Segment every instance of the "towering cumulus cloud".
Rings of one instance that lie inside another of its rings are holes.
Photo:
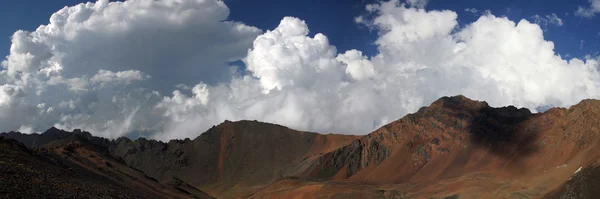
[[[262,33],[256,28],[236,22],[227,21],[228,10],[222,1],[198,0],[160,1],[131,0],[124,3],[97,2],[68,7],[54,14],[49,24],[31,32],[17,31],[13,37],[11,53],[3,63],[4,69],[1,74],[0,113],[2,125],[12,129],[39,130],[53,124],[66,128],[84,128],[103,136],[113,137],[135,132],[159,139],[194,137],[208,128],[225,120],[251,119],[277,123],[302,130],[323,132],[363,134],[432,102],[442,96],[462,94],[471,98],[488,101],[492,106],[515,105],[535,109],[541,106],[569,106],[585,98],[600,97],[600,76],[597,58],[565,60],[554,52],[554,43],[545,40],[540,25],[524,20],[517,22],[490,14],[483,15],[473,23],[459,28],[455,11],[423,10],[427,1],[409,1],[409,6],[396,0],[368,5],[359,25],[370,26],[379,33],[375,42],[379,53],[369,58],[357,49],[339,53],[325,34],[311,32],[305,21],[292,17],[284,17],[276,28]],[[241,59],[245,64],[244,73],[239,73],[226,62]]]
[[[119,136],[132,131],[159,131],[162,127],[155,122],[161,120],[161,113],[154,112],[152,107],[159,101],[162,94],[170,94],[177,84],[193,85],[201,81],[212,84],[231,80],[232,72],[238,69],[227,66],[227,62],[242,59],[255,38],[262,30],[238,22],[228,21],[229,9],[221,0],[130,0],[123,2],[111,2],[100,0],[95,3],[87,3],[61,9],[51,16],[49,24],[39,26],[34,32],[18,31],[13,34],[9,56],[2,62],[3,70],[0,78],[2,85],[0,112],[2,130],[16,130],[22,125],[39,131],[55,124],[65,128],[81,127],[103,136]]]

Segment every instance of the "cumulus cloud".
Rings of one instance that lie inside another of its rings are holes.
[[[354,79],[359,80],[363,80],[367,78],[375,77],[374,65],[366,57],[362,55],[362,52],[354,49],[345,52],[344,54],[339,54],[336,59],[346,65],[346,73],[350,75]]]
[[[583,17],[590,18],[594,16],[598,13],[600,12],[600,0],[588,0],[590,4],[589,7],[584,7],[580,6],[575,12],[575,15]]]
[[[330,45],[328,39],[325,35],[317,33],[312,37],[308,36],[309,31],[306,23],[299,19],[291,17],[284,17],[278,27],[257,37],[252,48],[248,52],[248,56],[244,61],[250,74],[234,79],[227,85],[223,85],[210,87],[203,84],[195,86],[190,97],[176,90],[171,97],[165,97],[158,107],[165,110],[171,122],[164,135],[159,136],[170,137],[189,136],[198,134],[198,129],[205,129],[224,120],[255,119],[263,121],[279,123],[297,128],[317,130],[333,130],[337,124],[334,120],[344,119],[336,111],[340,110],[341,102],[347,96],[341,96],[337,89],[346,89],[342,82],[346,82],[352,79],[351,73],[360,76],[367,76],[359,74],[363,69],[359,68],[352,72],[346,73],[346,66],[336,59],[337,53],[336,48]],[[363,67],[361,61],[364,57],[359,53],[349,52],[347,57],[340,58],[353,63],[358,67]],[[344,121],[345,127],[339,126],[348,131],[355,126],[349,121]]]
[[[10,75],[18,73],[34,73],[39,70],[56,71],[66,78],[80,77],[100,70],[113,71],[138,70],[154,78],[157,85],[152,85],[166,92],[179,83],[195,84],[199,78],[206,82],[215,83],[230,78],[230,69],[225,63],[242,58],[254,38],[260,33],[259,29],[236,22],[226,21],[229,11],[227,7],[222,1],[208,0],[187,0],[165,1],[132,0],[123,2],[110,2],[102,0],[95,3],[87,3],[61,9],[52,15],[49,24],[38,27],[34,32],[19,31],[13,34],[11,51],[4,66]]]
[[[429,104],[441,96],[462,94],[478,100],[485,100],[494,106],[514,105],[533,109],[549,106],[569,106],[584,98],[600,97],[600,77],[597,58],[564,59],[555,53],[553,42],[545,40],[542,29],[535,21],[521,20],[517,22],[485,12],[477,21],[462,27],[458,25],[456,12],[445,10],[429,10],[395,0],[367,5],[367,15],[357,17],[356,21],[378,31],[376,55],[367,58],[358,48],[339,53],[325,34],[311,33],[306,21],[293,17],[284,17],[276,28],[260,34],[260,30],[240,23],[223,21],[229,12],[221,1],[152,1],[82,4],[76,9],[91,8],[89,12],[79,14],[71,20],[61,20],[66,24],[93,16],[100,9],[117,16],[124,9],[138,8],[152,4],[153,12],[166,13],[159,19],[141,14],[129,23],[110,23],[106,16],[83,24],[103,24],[112,28],[56,26],[13,37],[12,53],[3,64],[5,68],[0,74],[3,83],[0,95],[0,117],[8,118],[9,113],[23,119],[9,128],[37,128],[49,123],[66,128],[83,128],[104,136],[114,137],[133,132],[149,133],[149,137],[165,140],[175,138],[194,137],[208,128],[225,120],[249,119],[276,123],[298,129],[329,133],[364,134]],[[246,66],[244,73],[231,72],[225,62],[241,58]],[[147,30],[154,32],[152,38],[171,38],[175,41],[147,41],[137,36]],[[36,37],[54,32],[63,36],[44,40]],[[101,42],[73,43],[75,37],[81,42],[98,36]],[[117,52],[101,52],[97,49],[128,49]],[[149,50],[145,42],[164,48]],[[211,79],[220,74],[227,74],[227,78]],[[130,52],[136,44],[142,51]],[[217,39],[211,35],[215,32],[222,33]],[[185,16],[195,16],[202,20],[193,20]],[[170,78],[184,73],[180,79]],[[69,92],[66,97],[57,91]],[[76,8],[68,7],[64,13]],[[140,23],[145,16],[147,23]]]
[[[555,54],[553,42],[544,40],[542,31],[539,25],[523,20],[516,23],[504,17],[500,18],[489,14],[481,16],[478,20],[453,34],[456,27],[456,13],[449,11],[423,11],[401,7],[392,1],[380,4],[377,17],[373,21],[381,30],[381,35],[377,41],[380,53],[372,61],[376,68],[402,69],[413,87],[404,86],[403,90],[411,90],[415,92],[413,96],[422,96],[420,102],[430,102],[440,95],[463,94],[474,98],[488,101],[495,106],[513,104],[530,108],[545,104],[564,106],[575,103],[584,96],[598,96],[598,81],[597,60],[564,60]],[[389,72],[377,74],[394,74]],[[583,81],[575,81],[579,77]]]
[[[76,78],[66,79],[61,76],[53,76],[45,82],[47,86],[62,85],[60,84],[65,85],[72,91],[76,92],[83,91],[87,91],[87,85],[88,83],[86,79],[82,78]]]
[[[102,85],[103,86],[110,83],[120,83],[129,84],[133,81],[138,80],[143,80],[151,77],[143,75],[143,73],[137,70],[131,70],[115,72],[100,69],[98,73],[91,78],[91,82],[98,83]]]
[[[252,72],[253,76],[258,78],[263,88],[263,92],[267,93],[273,89],[281,90],[287,87],[295,87],[310,88],[321,79],[324,81],[337,81],[339,73],[334,71],[339,69],[337,61],[333,58],[337,55],[335,47],[329,45],[328,39],[325,35],[318,33],[312,38],[306,36],[309,31],[305,22],[291,17],[287,17],[283,19],[278,27],[272,31],[268,31],[255,39],[252,49],[248,51],[248,55],[245,59],[248,71]],[[333,76],[323,77],[326,75],[331,75]]]
[[[458,28],[457,13],[450,11],[428,11],[407,7],[396,0],[368,6],[367,11],[374,13],[374,18],[362,17],[360,23],[366,23],[379,31],[377,42],[379,54],[367,59],[358,49],[340,53],[327,42],[327,36],[318,33],[310,38],[307,23],[295,18],[284,18],[278,27],[258,37],[245,60],[251,75],[236,78],[227,85],[202,87],[201,91],[188,95],[177,92],[162,101],[160,107],[169,110],[172,126],[157,138],[195,135],[198,129],[204,129],[225,119],[254,119],[281,124],[300,129],[327,132],[363,134],[428,104],[442,96],[462,94],[476,99],[488,101],[491,105],[500,106],[512,104],[533,109],[546,105],[569,106],[586,97],[599,97],[600,77],[597,70],[598,62],[593,59],[582,60],[576,59],[564,60],[554,52],[554,43],[545,40],[540,25],[524,20],[514,22],[504,17],[497,17],[489,13],[482,16],[475,22],[461,29]]]
[[[12,106],[0,110],[0,115],[14,115],[9,119],[1,121],[0,126],[9,129],[17,129],[22,123],[38,131],[53,125],[86,127],[93,126],[95,130],[108,133],[104,129],[126,120],[135,112],[131,125],[149,126],[136,121],[140,113],[152,113],[152,108],[161,98],[150,93],[154,91],[168,95],[177,84],[195,85],[201,80],[210,85],[230,81],[232,72],[238,70],[226,63],[243,58],[255,37],[261,33],[260,29],[237,22],[227,20],[229,10],[222,0],[178,0],[170,1],[130,0],[122,2],[110,2],[106,0],[100,0],[95,3],[86,3],[63,8],[52,15],[48,24],[39,26],[35,31],[16,30],[11,39],[10,53],[2,63],[3,69],[0,73],[1,84],[5,91],[1,98],[3,103],[12,103]],[[41,102],[54,109],[39,116],[35,106]],[[134,112],[136,106],[147,107]],[[134,99],[147,97],[152,99],[142,100]],[[25,97],[17,94],[24,93]]]

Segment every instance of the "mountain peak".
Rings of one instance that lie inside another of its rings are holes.
[[[51,127],[42,133],[43,134],[52,134],[50,135],[64,134],[69,133],[61,129],[56,128],[56,127],[53,126]]]
[[[429,106],[433,108],[437,107],[450,108],[456,108],[479,109],[487,107],[489,107],[488,103],[484,101],[481,101],[473,100],[462,95],[457,95],[455,96],[445,96],[433,102],[433,103]]]
[[[51,127],[44,132],[50,132],[59,131],[61,130],[57,128],[53,126]]]

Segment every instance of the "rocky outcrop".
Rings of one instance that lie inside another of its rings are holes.
[[[574,174],[572,178],[568,180],[561,189],[559,194],[559,198],[564,199],[589,199],[596,198],[600,195],[600,190],[598,187],[600,183],[600,167],[590,167],[583,169]]]

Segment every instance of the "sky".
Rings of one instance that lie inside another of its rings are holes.
[[[375,1],[307,0],[224,0],[140,0],[87,2],[74,0],[56,1],[0,1],[0,18],[4,19],[0,31],[0,54],[3,58],[0,78],[0,131],[18,130],[26,133],[42,131],[52,126],[69,130],[80,128],[102,137],[141,136],[163,140],[195,137],[209,128],[226,120],[250,119],[281,124],[295,129],[327,133],[366,134],[444,96],[461,94],[473,99],[486,101],[493,106],[514,105],[540,111],[552,106],[567,107],[587,98],[600,98],[600,22],[600,0],[544,1],[406,0]]]

